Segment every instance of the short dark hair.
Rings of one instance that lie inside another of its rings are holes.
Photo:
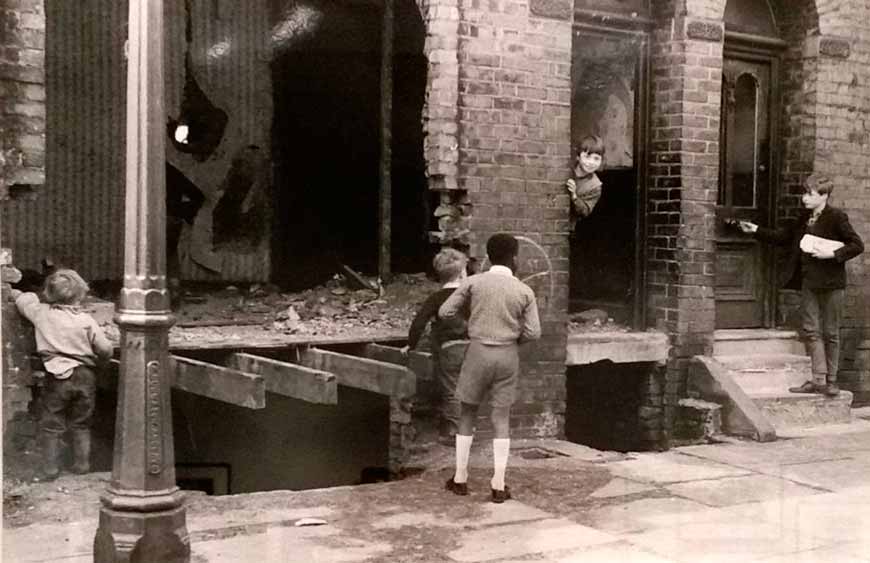
[[[596,135],[587,135],[581,139],[576,152],[578,156],[585,151],[588,154],[598,154],[604,157],[606,149],[602,138]]]
[[[513,258],[518,254],[519,248],[519,244],[516,238],[512,235],[505,233],[498,233],[491,236],[488,240],[486,246],[488,256],[491,263],[498,265],[508,265]]]

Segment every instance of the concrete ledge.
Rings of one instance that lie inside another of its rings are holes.
[[[566,365],[585,365],[604,360],[609,360],[616,363],[653,362],[663,362],[667,360],[670,347],[667,335],[657,332],[590,332],[568,334],[566,348]]]
[[[731,434],[751,437],[762,442],[772,441],[776,439],[775,429],[755,403],[744,392],[731,377],[729,370],[708,356],[694,356],[689,364],[688,385],[689,389],[697,392],[703,399],[723,404],[723,425],[727,433]]]

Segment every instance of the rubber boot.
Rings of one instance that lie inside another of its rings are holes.
[[[91,436],[90,430],[73,430],[72,435],[73,465],[70,470],[76,474],[82,474],[90,472]]]
[[[53,481],[58,478],[59,474],[60,442],[60,434],[45,432],[42,437],[43,467],[41,477],[42,481]]]

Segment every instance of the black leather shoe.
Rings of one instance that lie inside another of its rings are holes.
[[[838,396],[840,391],[838,386],[834,383],[827,383],[821,390],[826,396],[830,397],[834,397]]]
[[[511,496],[510,487],[506,485],[504,490],[491,489],[492,502],[500,504],[512,498]]]
[[[448,479],[445,485],[445,489],[452,492],[457,495],[464,496],[469,495],[467,483],[457,483],[453,480],[453,476],[452,478]]]
[[[808,393],[806,394],[818,393],[822,390],[814,383],[809,380],[798,387],[790,387],[788,392],[795,393]]]

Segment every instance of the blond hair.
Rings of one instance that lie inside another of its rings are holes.
[[[452,248],[444,248],[433,258],[433,266],[441,282],[444,283],[457,279],[465,269],[468,259],[466,255],[460,251]]]
[[[89,286],[79,274],[73,270],[69,269],[60,269],[48,276],[45,281],[44,288],[44,295],[47,302],[53,304],[74,305],[80,303],[85,297],[89,290]]]

